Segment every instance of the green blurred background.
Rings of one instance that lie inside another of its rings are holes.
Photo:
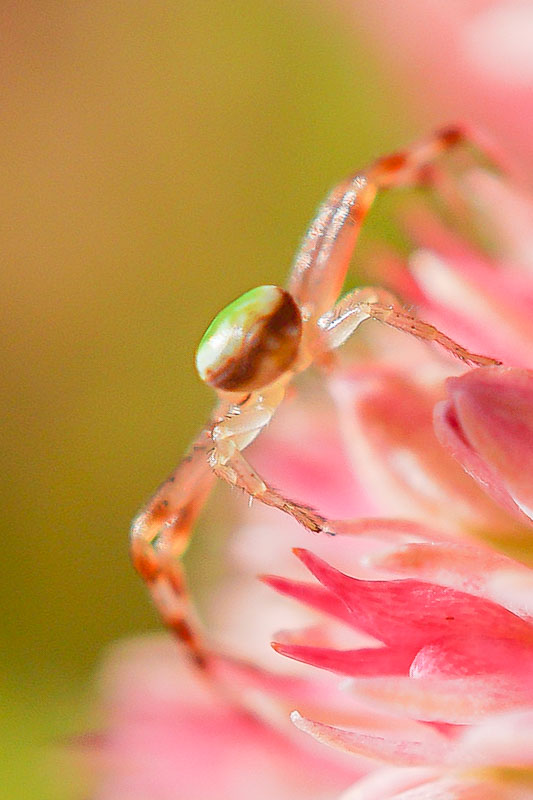
[[[380,71],[379,58],[327,3],[177,0],[64,2],[18,0],[2,4],[3,145],[1,153],[3,206],[1,292],[2,302],[3,524],[0,670],[3,718],[0,747],[6,755],[0,789],[9,798],[73,797],[68,777],[55,789],[38,764],[49,744],[88,727],[88,695],[103,649],[117,638],[160,628],[144,590],[130,566],[127,547],[128,524],[136,509],[171,468],[205,416],[212,398],[193,373],[193,351],[208,321],[221,306],[255,284],[283,282],[295,248],[314,208],[331,184],[358,165],[405,142],[422,129],[409,112],[406,92]]]

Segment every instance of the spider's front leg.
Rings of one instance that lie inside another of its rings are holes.
[[[185,646],[196,665],[205,668],[208,664],[208,654],[202,642],[198,623],[188,593],[181,559],[190,541],[194,524],[212,487],[214,476],[208,462],[208,453],[212,445],[209,426],[200,435],[194,442],[188,453],[176,469],[159,488],[146,506],[134,520],[131,529],[130,548],[133,564],[147,585],[153,600],[165,624]],[[216,418],[224,414],[228,407],[222,406]]]
[[[368,319],[374,319],[396,329],[410,334],[423,341],[436,343],[457,358],[471,365],[478,366],[486,366],[497,365],[501,363],[493,358],[472,353],[430,324],[410,314],[402,308],[392,294],[385,290],[372,287],[356,288],[346,294],[331,310],[318,319],[318,324],[322,337],[317,346],[329,351],[340,346],[352,335],[362,322]]]
[[[209,456],[210,465],[215,474],[231,485],[240,488],[252,498],[262,503],[287,513],[312,533],[329,532],[326,519],[309,506],[302,505],[286,497],[276,489],[265,482],[241,452],[266,427],[283,399],[285,392],[284,384],[288,381],[288,377],[264,390],[252,393],[246,402],[239,407],[238,414],[230,414],[221,422],[214,425],[211,432],[213,446]]]
[[[503,159],[482,135],[460,124],[438,130],[402,151],[380,158],[364,170],[356,173],[336,186],[319,209],[311,223],[295,258],[288,282],[288,289],[300,307],[305,321],[314,322],[334,305],[342,288],[354,248],[363,222],[378,192],[392,188],[435,184],[436,189],[443,183],[442,176],[436,182],[431,178],[442,174],[436,163],[442,155],[465,145],[471,145],[492,165],[500,167]],[[448,182],[447,196],[451,193],[452,206],[461,190]],[[312,325],[306,329],[312,331]]]

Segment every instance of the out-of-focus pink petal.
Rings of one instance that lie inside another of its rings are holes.
[[[465,175],[464,184],[472,199],[481,210],[488,223],[487,227],[492,238],[496,243],[505,260],[499,266],[506,276],[515,280],[521,277],[527,278],[533,271],[533,205],[529,197],[508,182],[484,170],[475,170]],[[529,293],[532,288],[529,282]]]
[[[186,666],[170,639],[158,644],[149,640],[120,649],[107,668],[106,683],[112,702],[103,752],[93,749],[93,757],[103,774],[98,793],[93,796],[99,800],[171,800],[211,800],[214,796],[226,800],[249,800],[250,796],[266,800],[275,797],[290,800],[297,798],[331,800],[357,777],[359,769],[338,761],[324,760],[328,753],[317,748],[313,754],[287,731],[283,733],[231,701]]]
[[[434,765],[432,769],[416,768],[385,768],[363,778],[341,796],[340,800],[448,800],[452,798],[483,800],[530,800],[533,789],[533,718],[530,711],[495,716],[471,728],[466,727],[461,735],[448,749],[445,760],[453,769],[453,774],[447,773],[444,765]]]
[[[312,505],[329,518],[341,518],[367,515],[376,509],[352,473],[334,417],[313,398],[313,406],[308,406],[302,414],[302,404],[289,402],[278,411],[269,427],[268,438],[259,437],[249,450],[250,459],[264,477],[295,500]],[[336,469],[330,469],[333,463]]]
[[[380,54],[391,79],[399,89],[403,102],[418,110],[428,124],[438,125],[446,118],[465,118],[496,134],[513,151],[519,154],[525,169],[533,165],[533,147],[529,133],[529,124],[533,116],[533,82],[523,78],[531,74],[531,48],[527,46],[531,15],[528,3],[521,0],[461,0],[457,2],[420,2],[416,0],[404,0],[400,3],[377,3],[373,0],[337,0],[360,37],[362,31],[378,43]],[[517,52],[507,59],[503,54],[510,51],[516,38]]]
[[[456,379],[449,379],[447,384],[450,400],[437,406],[435,414],[435,424],[437,435],[469,472],[473,474],[497,499],[527,518],[533,519],[533,480],[527,465],[533,461],[533,373],[523,370],[500,367],[475,370]]]
[[[471,348],[479,350],[514,366],[529,366],[533,362],[529,343],[533,335],[533,327],[527,301],[533,302],[531,287],[520,286],[525,282],[498,273],[494,266],[466,253],[453,259],[432,250],[419,250],[409,260],[410,268],[427,299],[429,309],[428,318],[445,332]]]
[[[530,44],[533,40],[533,6],[523,0],[505,0],[507,1],[494,3],[474,16],[466,27],[463,37],[466,52],[473,66],[481,74],[505,86],[516,84],[530,89],[533,79],[533,57]]]
[[[531,637],[531,626],[525,621],[495,603],[452,589],[414,580],[376,581],[357,580],[336,570],[308,551],[298,550],[296,554],[318,580],[346,604],[353,616],[352,625],[378,638],[387,645],[422,646],[427,642],[429,636],[434,639],[469,631],[473,625],[480,635],[525,638]]]
[[[376,736],[356,731],[345,730],[307,719],[303,717],[297,712],[293,712],[291,719],[299,729],[309,734],[319,741],[339,750],[399,765],[414,766],[439,763],[443,760],[450,745],[448,741],[430,728],[425,729],[425,738],[421,741],[398,739],[392,736]]]
[[[259,698],[262,711],[266,713],[269,719],[276,719],[276,724],[282,727],[294,705],[298,704],[307,713],[316,713],[326,717],[330,720],[349,719],[354,723],[372,727],[383,723],[384,716],[372,716],[361,705],[338,690],[338,681],[327,674],[313,671],[311,678],[268,671],[248,662],[220,656],[215,662],[213,673],[223,686],[238,687],[238,692],[247,697],[251,705]],[[281,709],[281,716],[276,713]]]
[[[462,527],[479,528],[504,522],[502,511],[487,499],[470,478],[460,471],[449,456],[445,454],[434,433],[432,419],[433,407],[439,396],[434,392],[417,387],[405,377],[391,371],[361,369],[335,378],[331,387],[339,413],[341,426],[354,471],[365,484],[368,492],[377,498],[382,508],[395,516],[403,515],[434,527]]]
[[[453,763],[469,767],[474,764],[501,768],[530,769],[530,786],[533,791],[533,710],[529,709],[492,717],[473,728],[466,728],[462,736],[456,741],[452,758]]]
[[[415,720],[400,717],[386,712],[382,713],[355,699],[351,694],[339,690],[338,679],[326,673],[313,671],[311,679],[274,673],[260,669],[248,663],[222,657],[216,664],[216,676],[222,679],[224,685],[236,685],[244,696],[255,702],[258,697],[264,697],[266,702],[260,701],[264,711],[268,706],[267,715],[269,719],[275,718],[277,726],[283,721],[276,714],[276,706],[284,710],[285,720],[296,704],[301,709],[305,716],[318,717],[330,724],[348,726],[369,732],[392,733],[398,738],[399,734],[410,739],[419,739],[426,734],[427,726]]]
[[[500,179],[485,170],[470,170],[461,180],[466,196],[471,196],[471,206],[477,210],[472,216],[483,236],[489,236],[496,252],[490,256],[462,239],[422,204],[402,214],[409,234],[420,249],[411,254],[409,261],[410,272],[386,258],[385,266],[374,260],[371,282],[383,282],[395,291],[408,303],[414,304],[421,316],[470,349],[497,357],[510,366],[529,367],[532,363],[530,343],[533,337],[531,272],[533,265],[532,204]]]
[[[339,800],[390,800],[394,798],[401,798],[404,793],[413,788],[421,785],[425,785],[440,775],[440,771],[435,768],[423,767],[390,767],[377,770],[363,778],[340,797]]]
[[[530,800],[531,795],[530,790],[526,785],[520,786],[515,782],[505,781],[497,775],[483,775],[479,777],[466,773],[462,775],[446,775],[435,780],[425,781],[414,787],[405,791],[377,795],[371,782],[368,792],[366,779],[359,783],[351,790],[343,794],[339,800]],[[386,776],[383,776],[383,783],[386,787]]]
[[[350,692],[362,702],[372,703],[377,710],[406,715],[429,722],[446,722],[460,725],[477,723],[488,716],[517,709],[528,703],[531,695],[531,687],[517,683],[512,676],[506,676],[499,674],[486,674],[463,678],[421,678],[387,677],[351,679]]]
[[[390,518],[360,518],[336,521],[332,526],[337,534],[348,536],[376,536],[381,541],[391,540],[397,542],[402,540],[435,542],[453,539],[453,535],[426,524],[418,523],[408,519]]]
[[[494,598],[499,598],[499,602],[507,607],[515,613],[530,620],[533,620],[533,574],[531,570],[522,572],[510,570],[503,570],[500,572],[496,572],[490,576],[490,591]]]
[[[517,307],[524,316],[523,323],[527,323],[528,300],[532,292],[530,270],[525,268],[524,263],[516,264],[519,252],[523,263],[531,258],[531,225],[533,214],[533,204],[510,185],[486,170],[472,168],[461,178],[460,186],[472,209],[472,227],[481,235],[489,238],[490,254],[474,241],[466,240],[447,226],[442,219],[424,205],[415,204],[402,213],[402,220],[417,249],[425,250],[438,254],[458,271],[462,270],[464,274],[481,292],[481,305],[474,296],[474,311],[479,306],[492,307],[496,313],[499,308]],[[443,302],[451,309],[464,307],[463,297],[446,294],[440,299],[437,292],[430,292],[435,302]],[[416,283],[409,282],[409,290],[421,292],[412,299],[423,303],[426,293],[420,291],[424,284],[423,267],[410,273],[417,275]],[[499,285],[501,289],[500,298],[495,293]],[[512,320],[507,320],[507,324],[512,325]]]

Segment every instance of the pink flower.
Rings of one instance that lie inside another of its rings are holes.
[[[402,514],[418,522],[409,535],[403,520],[397,527],[396,542],[386,550],[368,546],[354,578],[304,549],[295,552],[319,583],[270,576],[264,580],[276,590],[373,639],[364,646],[343,646],[343,638],[315,640],[304,631],[278,634],[275,650],[291,659],[346,677],[342,688],[352,698],[397,722],[399,717],[421,726],[412,737],[394,727],[376,732],[360,725],[335,726],[297,712],[292,716],[297,727],[330,746],[391,765],[358,782],[342,799],[398,797],[407,800],[419,798],[533,797],[533,573],[530,569],[533,496],[533,372],[523,368],[493,367],[469,371],[442,383],[405,377],[404,371],[377,364],[371,368],[354,367],[332,378],[332,388],[347,446],[360,481],[373,496],[379,493],[389,515],[400,507]],[[510,316],[521,364],[532,363],[526,308],[533,283],[525,271],[500,255],[489,260],[455,238],[432,222],[422,230],[432,249],[423,251],[425,274],[417,256],[411,257],[411,273],[398,273],[392,261],[379,267],[392,284],[400,274],[405,287],[451,335],[459,328],[470,331],[471,342],[481,346],[486,331],[497,341],[496,318]],[[452,305],[452,287],[473,279],[478,280],[473,298],[491,292],[490,303]],[[473,541],[475,535],[518,557],[519,561]],[[441,290],[438,309],[424,290],[439,285]],[[446,259],[447,269],[439,274],[431,266]],[[515,281],[523,281],[523,294],[512,288]],[[510,341],[505,333],[500,342],[501,353]],[[375,523],[366,522],[367,533],[375,533]],[[387,531],[393,540],[395,523],[391,521]],[[502,209],[510,192],[504,188]]]
[[[228,685],[221,693],[185,664],[173,641],[161,636],[124,644],[117,648],[105,667],[103,689],[107,711],[107,730],[96,746],[89,744],[86,755],[100,779],[92,796],[97,800],[211,800],[215,796],[221,800],[317,798],[323,800],[334,797],[361,772],[344,758],[317,746],[308,747],[286,722],[287,714],[280,715],[277,724],[267,724],[239,702],[243,692],[254,693],[258,707],[263,693],[262,712],[269,703],[273,720],[276,710],[275,693],[283,695],[289,688],[302,699],[301,687],[293,682],[269,683],[260,671],[250,672],[236,663],[220,666]]]
[[[500,236],[485,249],[471,226],[463,236],[412,205],[404,216],[417,250],[404,262],[385,250],[368,267],[372,281],[389,286],[443,331],[479,351],[495,352],[506,365],[469,370],[400,333],[369,324],[323,381],[305,379],[250,450],[250,459],[272,484],[331,518],[350,518],[349,535],[313,538],[288,517],[230,494],[220,495],[212,527],[218,527],[221,506],[232,507],[239,520],[226,552],[227,568],[204,613],[219,654],[211,685],[187,668],[177,648],[165,640],[148,640],[121,650],[106,669],[106,728],[98,745],[87,749],[97,775],[96,800],[152,800],[262,797],[355,800],[533,799],[533,478],[533,355],[533,265],[532,250],[523,234],[533,213],[526,196],[478,169],[464,177],[465,197],[475,189],[483,223]],[[257,573],[272,573],[258,582]]]
[[[533,701],[533,618],[523,617],[483,595],[482,587],[474,594],[455,587],[408,578],[392,580],[362,580],[346,576],[307,551],[298,550],[297,555],[323,586],[271,577],[266,579],[274,588],[336,618],[376,639],[374,647],[346,650],[289,643],[276,643],[276,650],[290,657],[353,678],[348,691],[357,699],[381,711],[441,725],[467,725],[483,721],[496,713],[514,711]],[[399,741],[368,736],[368,732],[345,732],[298,719],[296,724],[318,738],[352,752],[390,759],[395,763],[433,765],[438,750],[441,761],[454,746],[449,734],[436,736],[426,749],[404,737]],[[457,546],[453,557],[459,561],[463,555],[462,547]],[[514,565],[510,562],[505,566],[512,577]],[[423,563],[425,554],[418,552],[419,563]]]

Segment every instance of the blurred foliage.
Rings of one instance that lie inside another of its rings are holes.
[[[332,183],[357,166],[407,140],[415,131],[406,120],[400,91],[377,72],[376,61],[328,6],[317,2],[182,0],[122,3],[110,0],[79,3],[8,1],[3,4],[3,208],[1,292],[2,302],[3,524],[3,563],[0,666],[9,772],[0,782],[7,798],[64,796],[43,786],[41,773],[26,768],[32,750],[85,727],[82,698],[104,646],[116,638],[160,627],[141,584],[130,567],[127,548],[128,524],[136,509],[171,468],[205,416],[212,399],[193,371],[193,351],[208,321],[221,306],[255,284],[283,282],[296,245],[315,206]]]

